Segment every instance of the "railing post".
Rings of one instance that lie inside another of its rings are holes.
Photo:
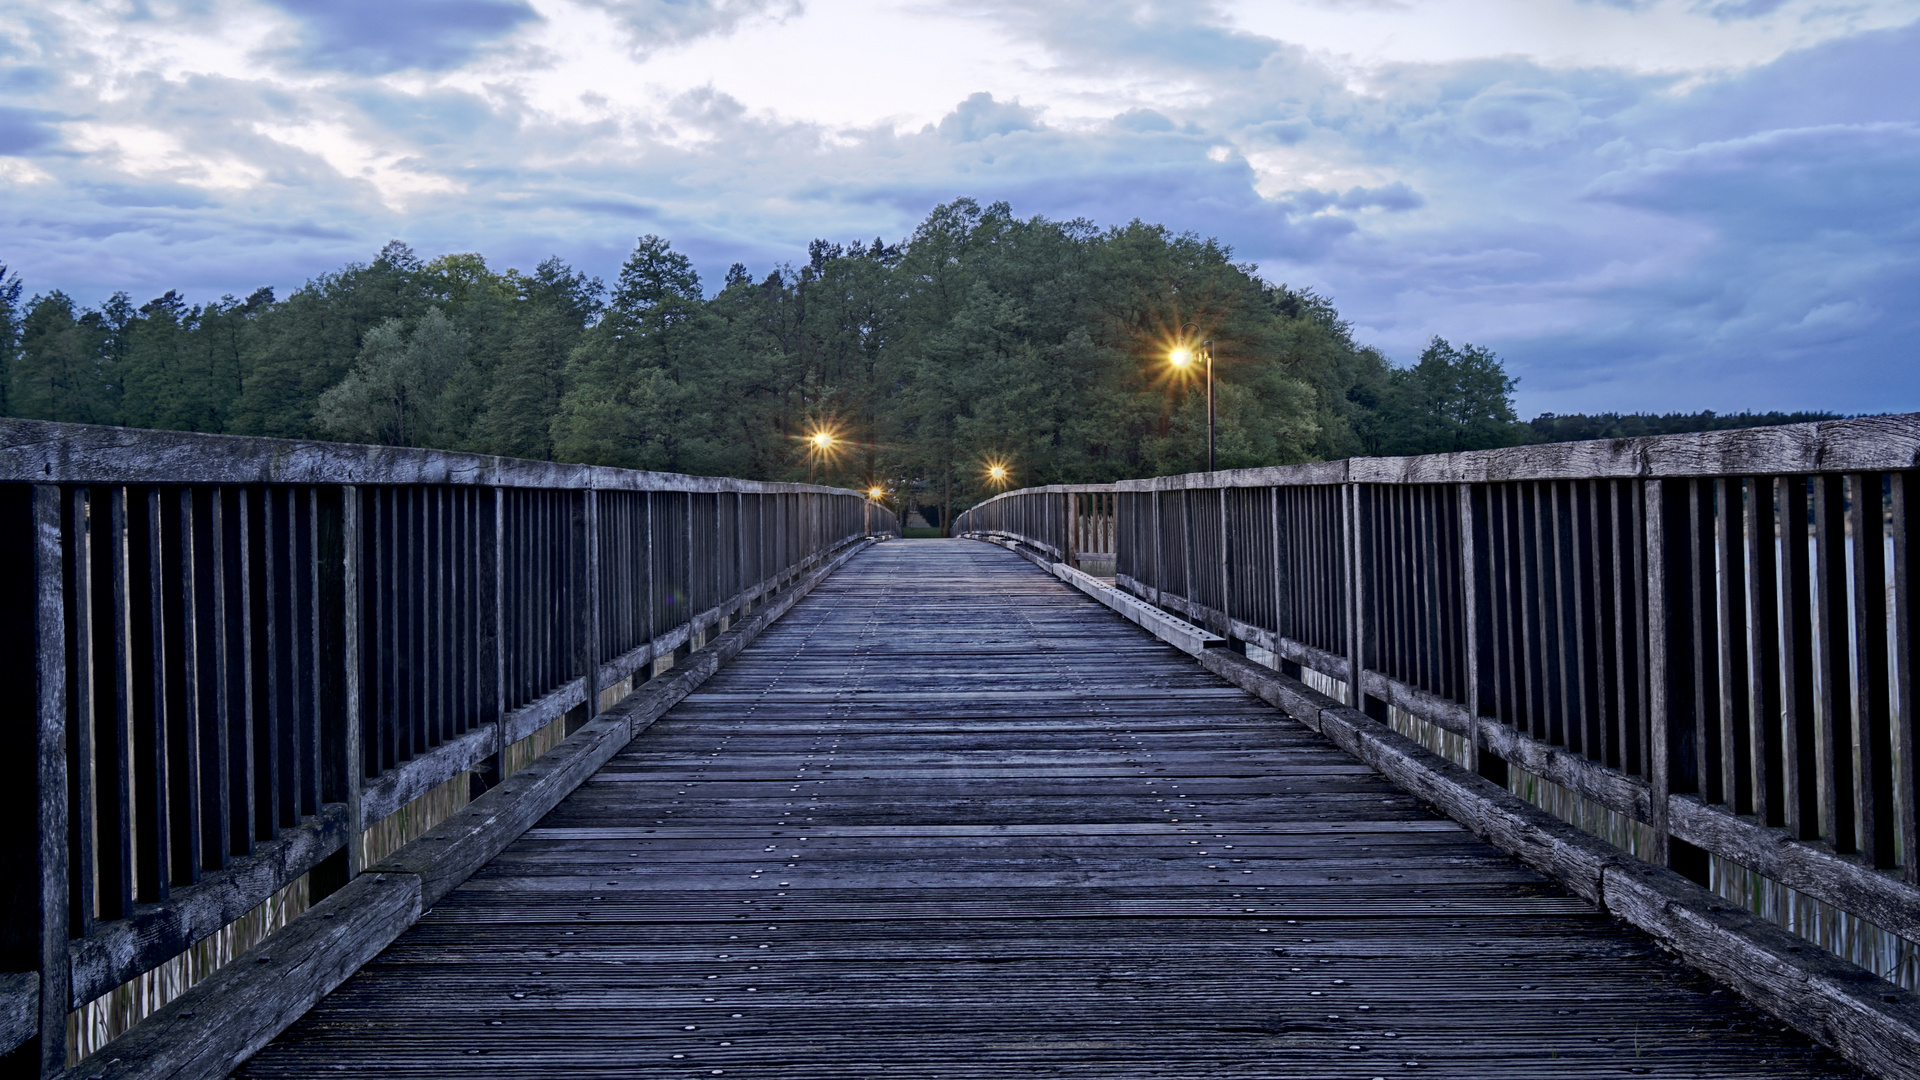
[[[1668,865],[1670,854],[1670,829],[1669,654],[1668,629],[1669,611],[1666,577],[1664,492],[1662,480],[1650,479],[1643,482],[1646,563],[1647,645],[1649,735],[1646,749],[1650,795],[1648,823],[1652,833],[1652,848],[1648,860],[1658,865]]]
[[[505,514],[504,509],[506,489],[497,486],[485,489],[491,496],[491,529],[482,524],[482,535],[491,537],[491,544],[483,543],[483,562],[481,574],[485,589],[482,609],[490,624],[494,699],[494,776],[505,780],[507,771],[505,728],[508,694],[506,674],[506,623],[505,616],[506,578]]]
[[[1472,495],[1472,483],[1462,483],[1457,486],[1458,495],[1460,566],[1462,584],[1461,601],[1463,606],[1465,699],[1469,725],[1466,769],[1493,780],[1485,766],[1493,763],[1482,760],[1487,741],[1481,714],[1479,665],[1480,661],[1477,532]]]
[[[1349,706],[1363,712],[1364,602],[1364,575],[1362,567],[1362,521],[1360,485],[1350,483],[1342,485],[1343,505],[1342,524],[1348,624],[1349,684]]]
[[[1228,524],[1228,501],[1227,488],[1223,486],[1218,489],[1220,504],[1220,561],[1221,609],[1223,624],[1219,631],[1222,636],[1230,637],[1232,624],[1232,588],[1230,542],[1231,533]]]
[[[1895,767],[1894,784],[1904,804],[1896,817],[1904,859],[1903,880],[1909,884],[1920,884],[1920,815],[1915,814],[1916,782],[1920,777],[1915,757],[1920,750],[1914,743],[1920,728],[1913,720],[1914,695],[1910,680],[1914,675],[1911,658],[1912,639],[1911,586],[1909,561],[1911,557],[1907,518],[1910,508],[1907,480],[1914,474],[1895,472],[1891,475],[1891,493],[1894,604],[1899,616],[1894,626],[1892,732]]]
[[[576,525],[581,532],[581,565],[577,579],[584,593],[579,599],[578,616],[581,622],[577,647],[580,652],[587,718],[598,715],[601,710],[600,693],[599,604],[600,586],[598,515],[598,491],[588,487],[580,495]]]
[[[66,664],[61,488],[56,485],[33,485],[31,499],[31,551],[34,586],[35,781],[38,795],[36,881],[38,908],[39,1007],[38,1012],[38,1075],[55,1078],[65,1071],[67,1014],[73,987],[69,954],[69,853]]]
[[[1279,653],[1279,643],[1289,627],[1288,608],[1289,590],[1286,524],[1280,511],[1280,488],[1276,486],[1268,489],[1273,558],[1272,576],[1273,586],[1273,604],[1274,666],[1278,671],[1282,659]]]
[[[642,681],[654,677],[658,658],[655,644],[659,631],[655,624],[656,594],[658,587],[654,549],[654,516],[655,492],[647,491],[639,493],[641,542],[636,547],[636,556],[641,562],[645,577],[645,587],[643,597],[643,615],[644,639],[647,643],[647,660],[641,670],[646,673]]]
[[[1063,553],[1063,559],[1069,566],[1079,566],[1078,554],[1082,546],[1079,533],[1080,521],[1078,498],[1074,492],[1070,490],[1063,494],[1066,510],[1066,542]]]
[[[342,628],[341,677],[343,788],[347,812],[347,877],[349,881],[362,870],[361,834],[364,829],[362,791],[366,770],[364,736],[364,693],[362,663],[364,582],[360,579],[365,538],[360,488],[355,485],[341,485]]]

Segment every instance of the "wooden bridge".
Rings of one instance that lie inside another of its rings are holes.
[[[0,541],[12,555],[3,624],[23,662],[6,674],[10,730],[41,749],[9,765],[18,886],[9,890],[0,1025],[13,1074],[72,1077],[438,1075],[464,1069],[523,1076],[1920,1076],[1906,518],[1920,417],[1013,492],[964,516],[962,540],[901,542],[889,511],[848,492],[387,450],[0,422]]]

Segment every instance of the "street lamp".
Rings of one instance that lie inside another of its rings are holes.
[[[809,448],[808,455],[810,484],[814,482],[816,463],[820,457],[831,455],[835,442],[835,437],[830,430],[823,428],[815,431],[807,437]]]
[[[984,462],[983,475],[988,482],[997,490],[1004,490],[1010,480],[1011,472],[1008,462],[998,459],[989,459]]]
[[[1215,442],[1215,416],[1213,374],[1213,342],[1210,338],[1200,342],[1197,349],[1189,348],[1185,343],[1187,330],[1197,328],[1197,324],[1189,322],[1182,325],[1181,344],[1176,345],[1168,354],[1169,363],[1178,368],[1185,368],[1196,361],[1203,360],[1206,371],[1208,472],[1216,471]]]
[[[883,502],[885,498],[886,494],[885,490],[878,486],[871,487],[867,494],[872,501],[879,502]]]

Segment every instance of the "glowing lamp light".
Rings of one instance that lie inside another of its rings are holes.
[[[1004,466],[994,465],[989,470],[989,475],[991,479],[997,482],[1005,480],[1007,472]]]
[[[1192,351],[1185,347],[1176,347],[1169,352],[1169,360],[1175,367],[1184,367],[1193,361]]]
[[[829,448],[833,442],[833,437],[829,432],[823,431],[818,431],[810,437],[812,443],[818,448],[823,450]]]
[[[885,496],[885,491],[881,488],[876,486],[870,489],[868,493],[871,500],[878,501],[882,501]]]

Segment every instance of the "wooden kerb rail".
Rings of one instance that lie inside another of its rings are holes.
[[[1880,1077],[1920,1077],[1920,996],[1782,930],[1705,888],[1712,875],[1747,871],[1894,935],[1895,978],[1912,987],[1920,932],[1920,851],[1916,844],[1914,564],[1911,499],[1920,498],[1920,414],[1757,429],[1231,471],[1004,493],[959,516],[955,533],[1010,546],[1193,654],[1205,665],[1285,710],[1484,836],[1650,934],[1705,971]],[[1629,826],[1621,847],[1604,842],[1508,794],[1509,767],[1551,782]],[[1068,530],[1078,500],[1110,490],[1117,538],[1113,584],[1076,571]],[[1455,740],[1458,765],[1390,729],[1396,711]]]
[[[894,514],[857,493],[824,487],[694,477],[430,451],[0,420],[0,705],[12,747],[0,779],[0,1052],[8,1077],[67,1074],[69,1014],[215,934],[305,876],[313,909],[80,1063],[71,1075],[218,1076],[271,1037],[542,813],[863,543],[900,533]],[[463,774],[480,795],[436,829],[373,866],[360,866],[365,831]],[[545,732],[560,744],[515,772],[532,736]]]

